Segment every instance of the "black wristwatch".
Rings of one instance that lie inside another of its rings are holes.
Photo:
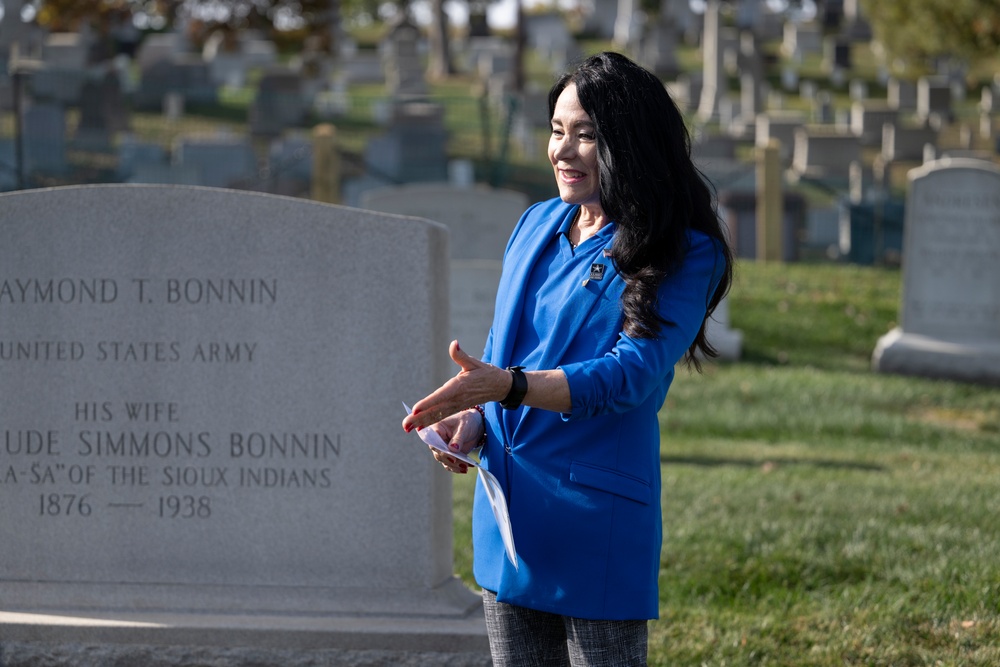
[[[506,369],[512,376],[512,384],[510,390],[505,398],[500,403],[501,407],[507,410],[513,410],[519,408],[527,392],[528,386],[527,379],[523,371],[524,366],[513,366]]]

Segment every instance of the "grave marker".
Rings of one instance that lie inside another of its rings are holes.
[[[283,197],[206,188],[115,185],[34,190],[0,195],[2,234],[12,242],[0,245],[0,519],[0,629],[5,641],[56,641],[88,636],[99,644],[113,634],[125,643],[438,650],[485,651],[479,599],[452,575],[450,482],[417,439],[401,431],[402,400],[414,401],[452,374],[446,351],[448,233],[440,224]],[[32,625],[11,614],[20,610],[69,616],[60,623]]]
[[[956,158],[934,161],[910,171],[903,250],[903,288],[900,325],[880,339],[873,354],[873,366],[877,371],[1000,384],[1000,167],[982,160]]]
[[[481,356],[492,320],[504,249],[512,231],[528,205],[527,197],[522,193],[479,186],[471,187],[457,187],[445,184],[427,183],[375,189],[364,193],[361,200],[363,208],[389,213],[417,216],[445,224],[449,227],[451,255],[451,324],[449,337],[458,339],[464,348],[476,357]]]

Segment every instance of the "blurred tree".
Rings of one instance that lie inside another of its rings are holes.
[[[38,23],[55,32],[71,31],[79,29],[85,22],[98,23],[113,12],[127,10],[128,3],[123,0],[46,0],[39,8],[36,17]]]
[[[37,22],[53,31],[79,30],[85,22],[103,32],[109,24],[135,19],[136,24],[147,30],[167,29],[177,24],[182,15],[190,18],[189,29],[197,34],[189,35],[197,40],[218,29],[230,31],[253,29],[290,32],[303,38],[318,38],[320,49],[336,53],[342,33],[342,14],[350,17],[361,16],[367,21],[379,20],[380,0],[40,0]],[[432,18],[428,31],[431,46],[428,67],[429,76],[433,78],[448,77],[456,72],[453,60],[448,17],[444,7],[446,0],[430,0]],[[470,5],[486,5],[497,0],[470,0]],[[389,0],[405,11],[408,0]]]
[[[341,0],[42,0],[37,15],[38,23],[53,31],[77,30],[86,22],[96,27],[124,14],[137,20],[138,24],[153,29],[168,28],[176,24],[181,15],[190,16],[205,32],[220,28],[230,29],[295,30],[306,36],[319,36],[325,48],[332,50],[340,30]],[[363,6],[370,5],[372,0],[352,0],[352,5]]]
[[[430,49],[428,61],[428,76],[432,79],[441,79],[456,73],[451,54],[449,27],[449,20],[444,8],[444,0],[431,0],[432,17],[428,30]]]
[[[862,8],[872,26],[875,37],[885,48],[891,62],[896,59],[925,70],[933,59],[941,57],[956,57],[973,64],[986,59],[996,58],[1000,47],[1000,0],[862,0]]]

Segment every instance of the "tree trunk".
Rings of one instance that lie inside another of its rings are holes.
[[[455,73],[451,55],[449,31],[448,26],[448,17],[444,9],[444,0],[432,0],[432,10],[433,14],[431,23],[429,27],[430,49],[428,68],[428,78],[432,80],[445,78]]]

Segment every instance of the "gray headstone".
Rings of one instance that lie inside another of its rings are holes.
[[[451,318],[450,337],[458,339],[466,350],[481,356],[492,320],[504,249],[514,227],[528,205],[528,199],[523,193],[480,186],[470,187],[456,187],[444,184],[412,184],[368,191],[362,195],[362,207],[382,212],[416,216],[445,224],[449,227],[451,255]]]
[[[166,149],[161,144],[140,141],[133,135],[127,134],[122,137],[118,146],[118,166],[117,173],[119,180],[126,181],[138,165],[147,164],[165,165],[169,161]]]
[[[788,21],[783,24],[783,38],[781,48],[781,53],[799,63],[806,56],[822,53],[822,33],[820,27],[814,23],[805,24]]]
[[[917,115],[923,121],[935,116],[945,119],[950,119],[952,112],[952,88],[946,76],[933,76],[931,77],[921,77],[917,83]]]
[[[839,238],[839,211],[834,207],[812,207],[808,210],[806,219],[804,245],[821,250],[826,254],[836,248]]]
[[[276,68],[263,73],[257,87],[257,92],[249,111],[249,119],[251,130],[255,135],[274,136],[279,135],[286,129],[301,125],[306,117],[308,104],[304,90],[302,77],[298,73],[286,68]]]
[[[757,246],[757,193],[752,189],[737,190],[730,188],[725,190],[719,189],[719,212],[726,224],[736,257],[749,258],[756,258]],[[799,259],[802,230],[805,220],[806,205],[803,196],[797,193],[786,192],[783,196],[783,214],[781,222],[782,252],[782,260],[791,262]]]
[[[735,21],[737,27],[741,30],[749,30],[755,33],[759,32],[765,14],[765,10],[762,0],[744,0],[737,6]]]
[[[45,40],[42,51],[42,59],[45,63],[57,67],[83,68],[88,64],[90,44],[86,36],[80,33],[52,33]]]
[[[865,101],[868,97],[869,93],[868,88],[868,82],[863,79],[853,79],[848,83],[849,96],[852,101],[858,102]]]
[[[732,160],[736,158],[736,153],[737,141],[733,138],[729,136],[712,134],[714,135],[704,135],[698,139],[692,142],[691,147],[692,158],[697,162],[706,160],[719,159]]]
[[[550,120],[548,114],[547,91],[541,90],[534,87],[530,87],[516,96],[517,104],[511,111],[511,133],[517,145],[524,155],[536,155],[543,151],[543,147],[539,146],[539,138],[540,130],[551,130]]]
[[[860,0],[844,0],[843,4],[844,12],[844,21],[845,25],[842,26],[843,33],[851,40],[855,42],[862,42],[871,40],[872,36],[872,29],[870,25],[863,15]]]
[[[211,80],[218,85],[243,86],[248,72],[256,68],[268,68],[278,61],[277,49],[272,41],[245,31],[240,31],[233,35],[219,31],[210,36],[202,48],[202,55],[209,68]]]
[[[211,79],[216,85],[239,88],[245,85],[248,66],[245,58],[242,53],[224,52],[218,52],[211,60],[207,60]]]
[[[256,34],[251,32],[240,36],[241,53],[243,53],[249,68],[263,68],[276,64],[279,59],[278,49],[275,43],[262,34]]]
[[[804,126],[807,122],[807,117],[804,112],[792,110],[786,111],[771,111],[757,115],[755,122],[755,146],[766,146],[771,139],[777,139],[780,143],[780,152],[782,160],[786,163],[790,161],[794,146],[794,135],[797,128]]]
[[[688,0],[660,0],[659,17],[666,24],[675,26],[676,32],[689,44],[696,44],[700,33],[699,16],[692,11]]]
[[[678,38],[676,26],[662,15],[646,24],[640,48],[642,64],[662,80],[674,79],[680,72],[681,68],[677,56],[677,42]]]
[[[824,65],[829,71],[838,72],[848,71],[852,68],[851,51],[851,43],[845,38],[836,35],[826,37],[823,43],[823,51]]]
[[[665,83],[669,93],[682,112],[690,111],[697,107],[699,101],[701,96],[702,84],[702,74],[699,72],[680,74],[675,81]]]
[[[903,291],[899,326],[880,339],[873,354],[873,366],[878,371],[1000,384],[1000,261],[1000,168],[991,162],[969,159],[939,159],[909,172],[903,254]]]
[[[10,52],[11,46],[19,41],[25,29],[25,24],[21,18],[21,12],[24,5],[27,4],[27,0],[5,0],[3,16],[0,19],[0,57],[6,58]]]
[[[394,97],[421,96],[426,95],[427,89],[419,46],[421,38],[419,29],[405,18],[392,27],[382,45],[384,49],[383,59],[388,93]]]
[[[631,51],[636,42],[639,25],[639,17],[637,13],[638,3],[634,0],[618,0],[613,30],[612,41],[618,48]]]
[[[796,174],[813,178],[847,182],[850,163],[861,159],[861,145],[858,137],[851,133],[841,131],[834,127],[818,125],[807,125],[796,129],[792,161],[792,170]]]
[[[120,80],[114,72],[108,71],[101,77],[91,77],[84,86],[80,98],[80,113],[73,146],[87,150],[111,150],[114,136],[119,131],[127,130],[129,125],[128,108],[121,90]]]
[[[923,161],[925,146],[929,144],[933,146],[937,144],[938,132],[928,126],[911,127],[905,127],[892,124],[888,124],[883,127],[882,148],[882,156],[886,161],[903,160]]]
[[[272,141],[268,152],[268,176],[272,186],[269,191],[279,194],[298,196],[309,192],[312,178],[313,154],[313,142],[307,134],[294,133]]]
[[[745,31],[740,34],[739,43],[738,67],[740,82],[740,100],[741,114],[745,125],[752,125],[755,121],[756,115],[764,110],[766,101],[766,93],[767,87],[763,57],[760,52],[757,37],[753,32]]]
[[[183,39],[175,31],[165,33],[152,33],[143,38],[136,55],[136,62],[143,74],[157,62],[169,60],[182,49]]]
[[[202,185],[202,174],[201,169],[193,165],[184,165],[169,163],[143,162],[133,166],[124,182],[134,184],[190,185],[195,186]]]
[[[464,349],[475,357],[482,357],[485,350],[485,344],[492,322],[502,265],[499,260],[470,259],[471,260],[452,260],[451,265],[450,300],[451,318],[449,338],[460,341]]]
[[[15,139],[0,139],[0,177],[0,192],[18,189],[19,185],[18,180],[18,174],[16,164],[16,160]]]
[[[703,122],[708,122],[718,116],[720,98],[726,91],[726,78],[723,69],[723,50],[721,44],[721,29],[720,4],[719,0],[707,0],[704,21],[704,29],[702,41],[703,78],[700,99],[698,105],[697,118]]]
[[[88,72],[83,66],[46,65],[31,74],[28,80],[29,89],[33,97],[39,101],[54,102],[66,105],[77,105],[80,101],[82,90],[89,78]]]
[[[737,128],[737,122],[740,118],[740,101],[738,97],[734,98],[727,94],[721,97],[719,101],[719,114],[718,119],[719,127],[730,137],[742,139],[744,137],[738,136],[744,128]]]
[[[60,104],[41,103],[32,105],[25,111],[23,119],[23,134],[24,170],[26,174],[40,173],[49,175],[64,173],[68,165],[66,157],[66,111]]]
[[[561,72],[566,68],[569,58],[575,51],[575,43],[563,14],[556,12],[546,12],[535,14],[526,14],[524,18],[527,43],[531,49],[535,50],[541,58],[550,68],[554,72]]]
[[[0,244],[0,423],[0,563],[0,632],[10,638],[4,615],[15,610],[83,615],[152,620],[140,629],[149,644],[185,633],[218,646],[253,646],[255,629],[269,628],[295,645],[392,647],[385,632],[409,633],[409,644],[430,647],[456,641],[485,646],[485,631],[469,631],[480,602],[453,574],[450,482],[416,436],[401,431],[402,401],[413,402],[453,374],[446,350],[448,236],[440,224],[281,197],[214,189],[116,185],[36,190],[0,195],[2,235],[12,242]],[[61,629],[33,630],[37,640]]]
[[[899,79],[891,76],[887,82],[887,101],[890,106],[904,112],[911,112],[916,110],[917,106],[917,90],[916,86],[913,82]]]
[[[468,187],[456,187],[441,183],[416,183],[397,187],[388,187],[366,192],[362,197],[361,204],[363,208],[381,212],[415,216],[445,224],[450,230],[451,258],[456,259],[480,259],[501,260],[507,242],[518,220],[528,206],[528,199],[523,193],[480,186]]]
[[[614,27],[618,12],[618,0],[586,0],[581,7],[584,18],[584,25],[583,32],[587,34],[593,34],[599,38],[610,39],[614,38]]]
[[[230,187],[249,189],[260,179],[257,159],[252,143],[248,137],[225,134],[215,135],[184,135],[177,138],[173,150],[173,160],[176,165],[198,169],[200,174],[199,184],[211,187]]]
[[[994,111],[996,94],[991,86],[985,86],[981,88],[980,96],[979,109],[981,113],[988,114]]]
[[[508,72],[511,68],[514,54],[512,45],[508,39],[492,36],[470,38],[466,46],[466,55],[468,68],[485,80],[494,74],[502,74]]]
[[[377,54],[366,51],[360,51],[349,55],[340,57],[338,64],[345,79],[351,83],[371,83],[384,84],[386,80],[380,58]]]
[[[851,107],[851,131],[860,139],[862,146],[880,146],[883,138],[883,125],[888,124],[897,124],[899,115],[898,111],[884,103],[871,101],[855,101]]]
[[[447,132],[444,126],[444,109],[440,104],[425,102],[403,102],[391,106],[390,125],[386,134],[370,140],[365,150],[366,162],[376,175],[400,183],[423,181],[446,181],[448,160],[446,150]]]
[[[829,124],[834,122],[835,118],[835,112],[831,92],[824,90],[816,93],[812,110],[813,117],[813,121],[818,124]]]
[[[140,85],[133,98],[136,108],[144,110],[158,110],[162,108],[164,98],[171,93],[180,94],[188,104],[211,104],[217,101],[218,93],[217,85],[212,81],[208,65],[202,61],[200,55],[179,54],[166,59],[158,59],[142,71]]]
[[[209,67],[210,77],[215,84],[222,86],[242,87],[245,83],[248,67],[248,62],[241,51],[238,39],[231,32],[219,30],[213,33],[207,38],[202,48],[202,57]]]
[[[478,52],[476,56],[476,72],[481,79],[488,81],[497,79],[504,83],[513,75],[515,63],[513,49],[503,48],[505,49],[491,49]]]
[[[736,361],[742,357],[742,349],[743,335],[741,331],[730,328],[728,297],[720,302],[706,324],[706,335],[709,342],[715,349],[721,360]]]

